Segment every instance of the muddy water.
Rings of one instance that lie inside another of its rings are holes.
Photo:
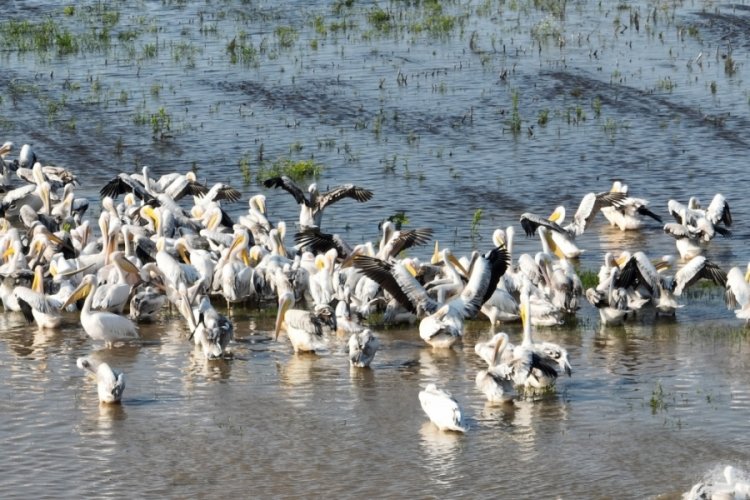
[[[51,16],[79,37],[109,25],[109,44],[62,56],[55,50],[24,50],[4,39],[0,77],[2,139],[31,143],[42,160],[71,167],[83,178],[80,192],[94,200],[99,187],[114,174],[149,165],[156,174],[194,168],[207,182],[228,181],[244,190],[243,200],[263,189],[255,182],[263,161],[313,158],[325,167],[318,181],[323,186],[356,181],[377,193],[369,204],[332,206],[323,226],[356,242],[376,237],[378,221],[404,209],[411,227],[428,226],[458,253],[489,246],[493,228],[513,224],[524,210],[545,214],[562,202],[571,214],[584,193],[608,189],[612,179],[621,178],[667,220],[666,201],[696,195],[706,202],[719,190],[729,199],[736,222],[734,239],[713,241],[709,256],[725,267],[748,262],[745,195],[748,111],[748,7],[710,2],[566,2],[523,2],[443,3],[441,12],[455,22],[449,30],[416,29],[431,19],[426,6],[380,5],[391,17],[385,28],[375,26],[376,4],[299,2],[121,2],[115,11],[102,11],[101,2],[79,3],[70,16],[55,2],[9,2],[0,19],[40,22]],[[425,348],[413,330],[379,330],[382,346],[371,371],[350,371],[340,342],[322,356],[293,356],[287,343],[268,341],[269,319],[254,310],[235,311],[235,360],[207,363],[186,341],[182,323],[170,317],[142,329],[143,345],[106,350],[88,340],[73,316],[58,333],[36,333],[12,313],[0,317],[1,495],[222,496],[227,494],[295,496],[635,497],[678,494],[719,463],[750,466],[747,337],[716,291],[700,289],[687,297],[675,321],[644,319],[622,328],[599,328],[596,312],[585,304],[575,324],[538,332],[569,349],[575,373],[551,397],[506,408],[487,407],[472,383],[479,364],[472,345],[491,334],[484,323],[472,324],[463,345],[443,354]],[[652,222],[639,234],[624,234],[605,226],[600,217],[581,239],[583,269],[596,269],[605,250],[643,249],[653,256],[674,252],[674,243]],[[450,389],[465,408],[471,430],[464,436],[436,433],[419,408],[417,392],[430,381]],[[75,367],[75,358],[92,352],[127,373],[128,384],[122,406],[99,407],[94,385]],[[296,208],[287,194],[266,192],[272,220],[296,220]],[[153,129],[151,119],[162,107],[170,119],[170,128]],[[520,240],[516,251],[537,251],[536,240]],[[513,132],[513,95],[517,96],[518,133]],[[484,212],[474,233],[470,223],[477,208]],[[247,160],[251,182],[244,185],[241,161]],[[227,48],[234,39],[237,63]],[[517,340],[519,327],[504,328]],[[247,205],[230,208],[238,216]]]

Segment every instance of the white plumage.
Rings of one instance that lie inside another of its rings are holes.
[[[419,398],[422,408],[433,423],[442,431],[447,431],[466,432],[467,428],[463,424],[462,413],[457,401],[451,394],[446,391],[437,388],[435,384],[428,384],[423,391],[419,392]]]

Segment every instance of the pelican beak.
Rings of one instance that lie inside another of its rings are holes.
[[[91,289],[91,285],[88,281],[84,281],[73,291],[68,299],[61,305],[60,309],[61,311],[65,310],[68,306],[82,298],[87,296]]]
[[[141,214],[152,222],[154,226],[154,230],[158,233],[159,229],[159,218],[157,213],[152,206],[148,205],[144,205],[141,209]]]
[[[291,296],[285,293],[279,300],[279,307],[275,324],[274,335],[274,339],[278,341],[278,336],[283,323],[285,315],[287,311],[290,307],[292,302]]]
[[[412,261],[405,261],[403,265],[413,277],[416,277],[418,273],[417,271],[411,262]]]
[[[177,246],[177,250],[182,260],[185,264],[189,264],[191,263],[190,259],[190,255],[184,243],[180,242]]]
[[[566,359],[564,365],[564,370],[566,374],[570,377],[572,374],[572,369],[568,361]]]
[[[262,257],[261,254],[261,249],[259,246],[255,245],[249,251],[250,261],[254,264],[252,265],[257,265],[260,261]]]
[[[244,238],[242,234],[238,233],[233,240],[229,248],[227,255],[232,255],[235,250],[239,247],[242,242]]]
[[[504,349],[506,341],[506,337],[501,337],[496,343],[493,353],[492,360],[492,365],[494,366],[497,362],[497,357],[499,353],[500,352]]]
[[[468,272],[463,266],[460,262],[453,254],[449,254],[448,258],[453,265],[460,271],[462,275],[467,276],[468,276]]]
[[[7,262],[12,255],[15,254],[15,249],[11,246],[2,254],[3,262]]]
[[[625,258],[628,257],[627,254],[621,254],[621,255],[614,259],[614,261],[618,267],[622,267],[627,261],[629,259]]]
[[[529,320],[528,316],[527,307],[525,303],[522,303],[520,307],[520,311],[519,311],[522,324],[522,327],[525,328],[527,323]]]
[[[64,241],[53,233],[49,232],[47,235],[48,239],[52,242],[58,245],[63,245]]]
[[[42,275],[42,269],[39,265],[35,269],[31,287],[32,290],[38,293],[43,293],[43,283],[41,273]]]
[[[248,267],[252,267],[252,264],[248,250],[244,247],[243,249],[240,253],[241,258],[244,264]]]
[[[750,269],[748,269],[745,275],[745,280],[746,282],[750,282]]]
[[[221,211],[219,210],[215,210],[210,216],[206,224],[208,229],[210,230],[214,230],[218,227],[221,220]]]
[[[129,260],[123,256],[118,257],[118,263],[124,271],[140,276],[140,270]]]
[[[265,200],[266,202],[265,196],[257,197],[258,211],[261,213],[265,215],[266,213],[266,205]]]
[[[433,265],[437,265],[441,260],[439,249],[439,244],[438,240],[436,240],[434,245],[434,249],[433,254],[431,258],[431,264]]]
[[[556,222],[561,219],[562,211],[558,206],[549,217],[548,220],[553,221],[551,222]]]

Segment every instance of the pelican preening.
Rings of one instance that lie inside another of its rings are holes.
[[[379,346],[379,342],[370,329],[365,329],[358,333],[353,333],[350,337],[348,343],[348,349],[349,359],[352,366],[360,368],[368,367],[373,359]]]
[[[438,429],[442,431],[466,432],[467,428],[463,421],[462,413],[457,401],[449,392],[437,388],[436,385],[431,383],[426,386],[419,394],[419,400],[422,408],[429,418]]]
[[[93,374],[96,378],[98,395],[100,403],[119,403],[125,388],[125,376],[122,371],[113,369],[106,362],[98,362],[88,357],[79,357],[76,363],[79,368],[86,370]]]

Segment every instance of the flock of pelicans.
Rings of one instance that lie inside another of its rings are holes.
[[[605,255],[596,286],[585,290],[571,262],[582,252],[575,242],[599,212],[622,231],[638,230],[646,217],[662,222],[643,199],[630,196],[627,185],[615,181],[610,191],[586,194],[568,224],[564,207],[557,207],[549,217],[524,212],[519,223],[527,237],[538,237],[542,247],[538,253],[513,256],[514,227],[495,230],[492,249],[458,258],[436,242],[430,262],[403,256],[409,248],[431,242],[430,228],[403,229],[391,220],[383,221],[381,240],[352,246],[339,236],[322,232],[324,208],[345,198],[366,203],[374,193],[354,185],[343,185],[321,193],[314,183],[305,191],[284,175],[265,180],[264,187],[287,191],[300,206],[299,227],[292,246],[286,242],[286,223],[269,221],[263,193],[250,197],[247,213],[232,221],[221,205],[239,201],[241,193],[227,184],[202,185],[192,172],[150,178],[148,166],[139,174],[119,174],[103,187],[97,237],[86,217],[89,201],[75,197],[76,176],[62,168],[42,165],[27,144],[11,161],[12,142],[0,147],[0,187],[5,193],[0,203],[0,298],[6,311],[20,311],[41,329],[60,327],[63,311],[78,311],[85,334],[109,346],[138,338],[138,322],[155,320],[168,303],[183,316],[193,341],[209,360],[224,357],[233,338],[233,323],[211,303],[219,299],[229,307],[242,303],[274,301],[278,306],[274,337],[284,330],[294,352],[323,350],[332,336],[349,336],[348,353],[351,366],[367,368],[379,347],[378,339],[363,321],[376,315],[384,324],[417,323],[420,337],[433,348],[448,349],[462,336],[466,319],[487,318],[492,325],[521,319],[523,339],[515,346],[502,331],[474,348],[487,366],[476,374],[476,386],[490,402],[506,403],[553,388],[559,374],[572,374],[566,349],[555,343],[534,341],[532,326],[560,324],[580,307],[583,296],[598,309],[603,324],[620,324],[637,315],[656,314],[675,315],[681,293],[702,278],[727,289],[727,302],[741,319],[750,319],[750,269],[725,272],[703,255],[715,235],[729,236],[732,219],[727,201],[718,193],[705,209],[694,197],[685,205],[672,200],[667,208],[676,221],[664,224],[664,231],[674,239],[683,265],[672,274],[677,258],[651,259],[642,252]],[[423,410],[440,430],[466,432],[459,405],[451,395],[430,383],[418,396]],[[96,375],[99,398],[102,403],[118,403],[125,387],[124,373],[90,357],[81,357],[76,364]],[[696,484],[694,498],[708,498]]]

